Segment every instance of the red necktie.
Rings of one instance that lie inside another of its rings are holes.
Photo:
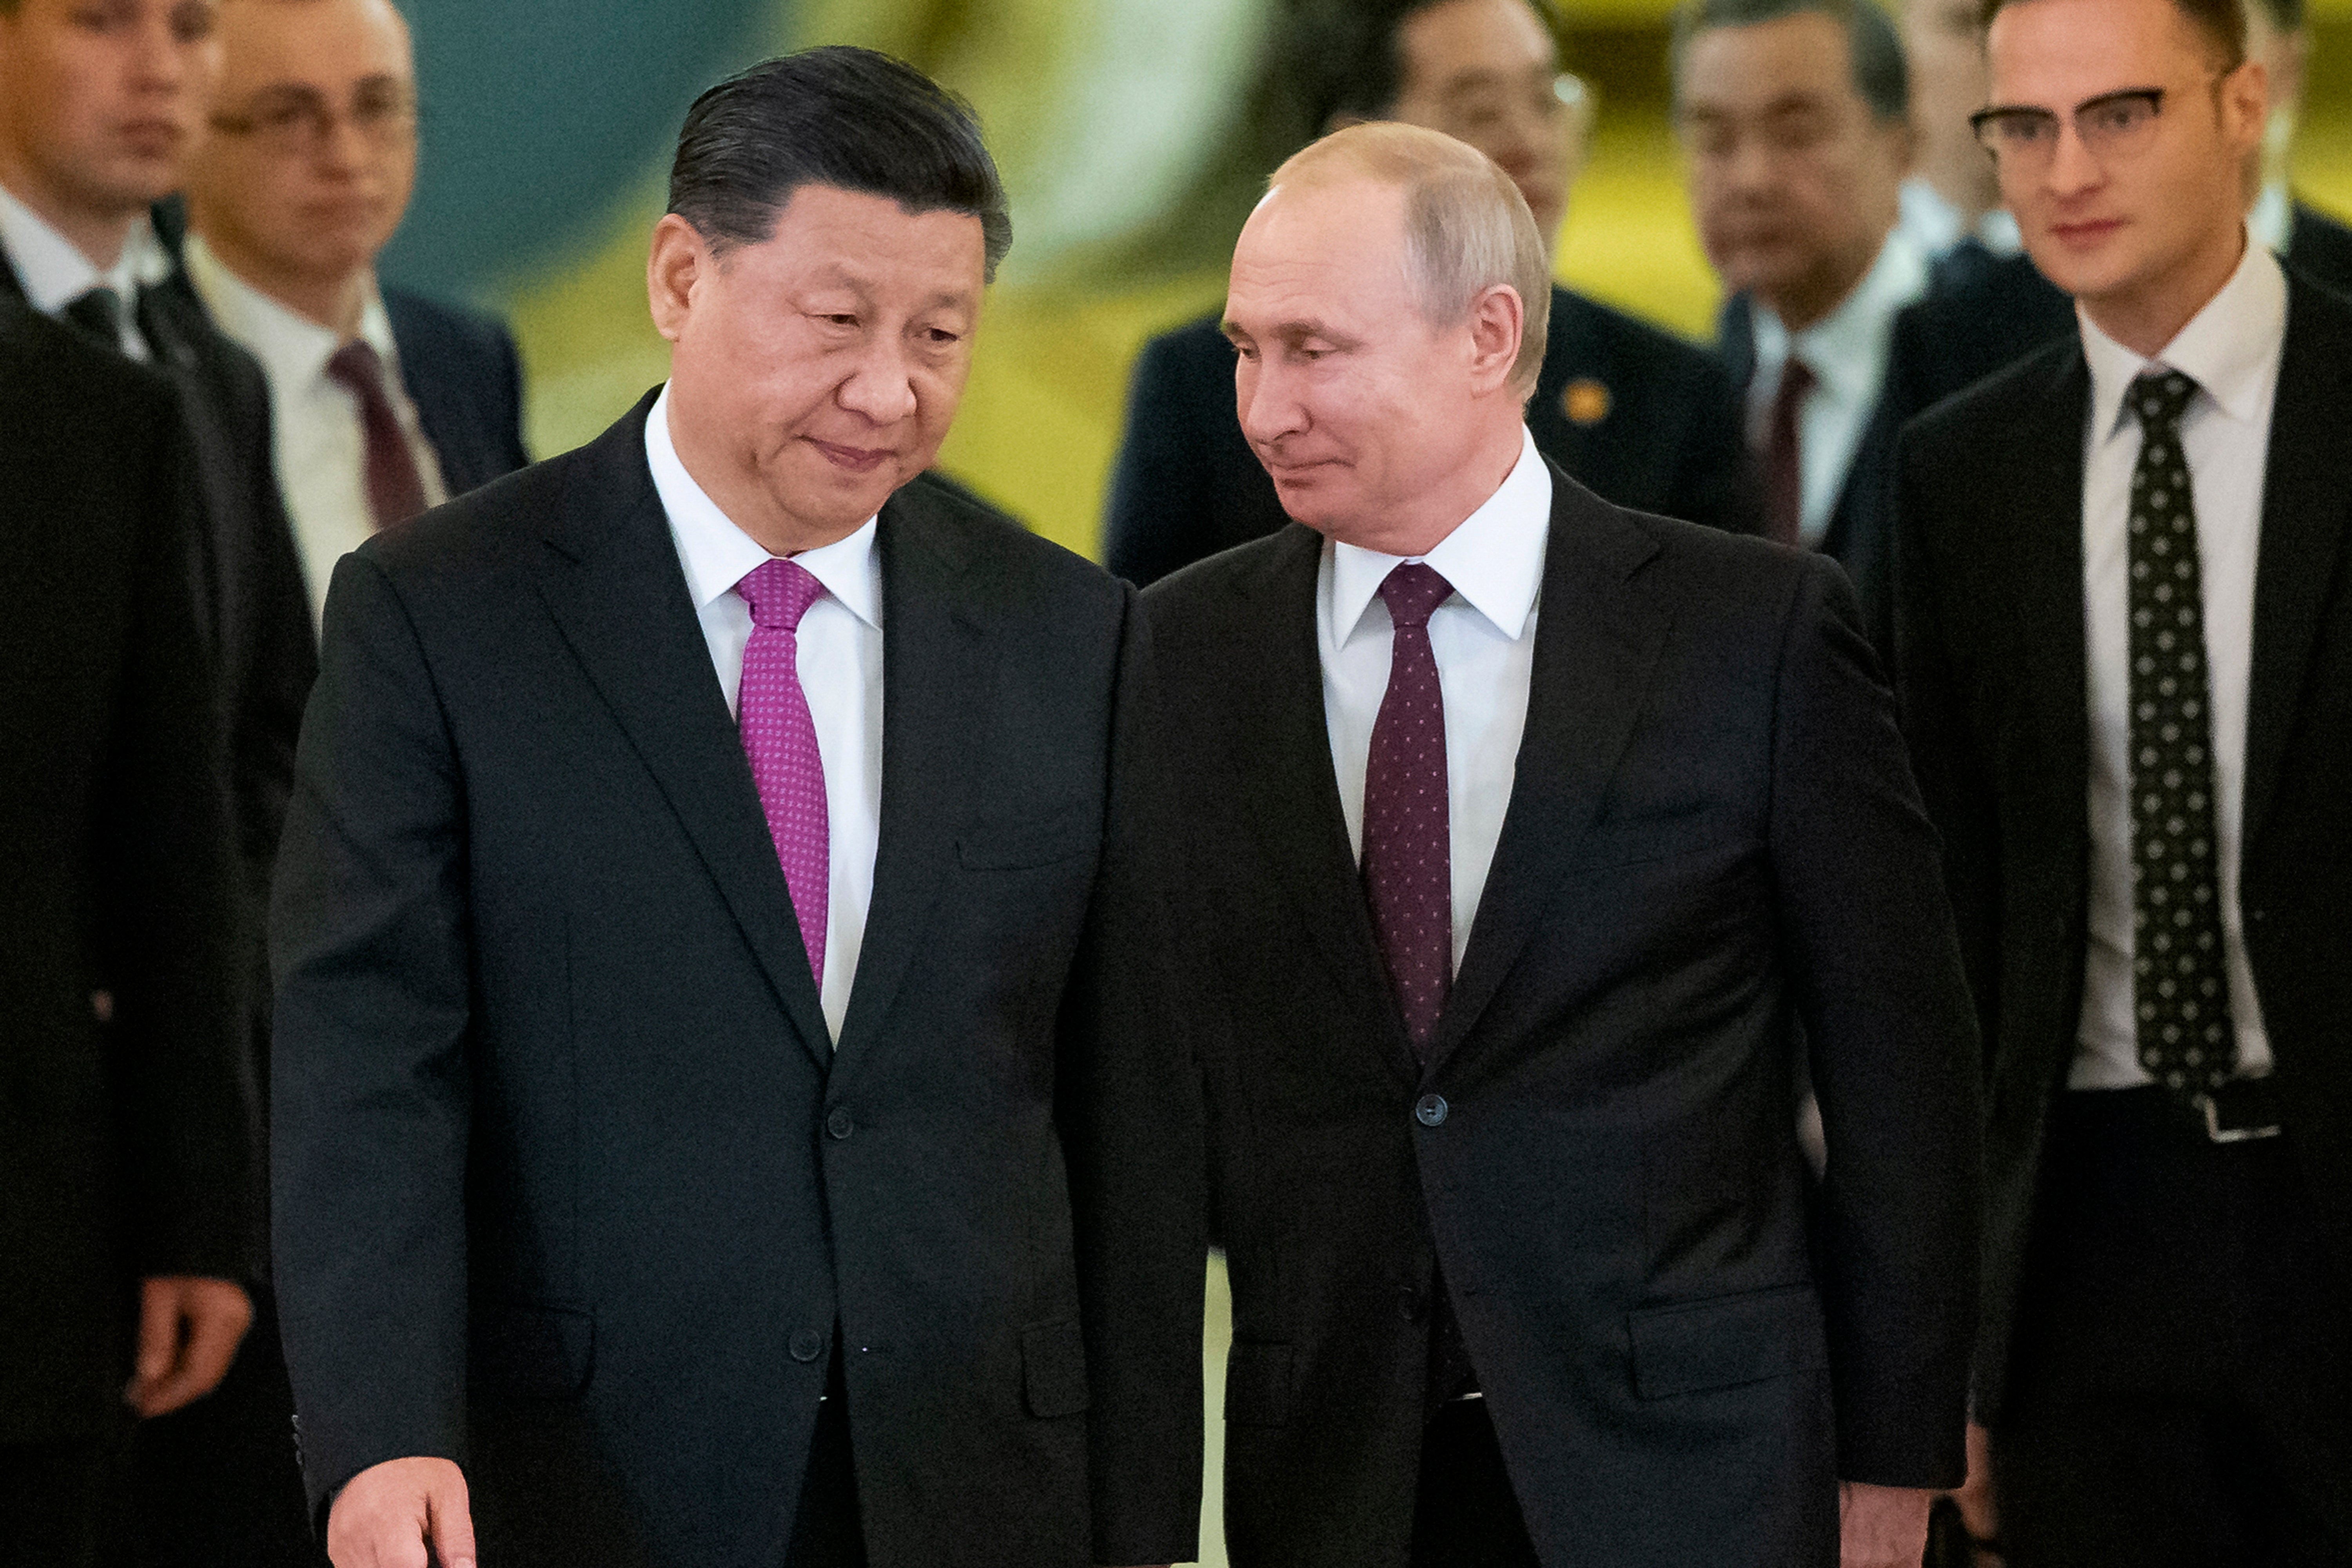
[[[364,340],[355,340],[341,347],[327,363],[326,374],[351,392],[357,404],[364,439],[365,481],[371,513],[378,530],[406,521],[425,510],[425,492],[415,459],[385,389],[383,361]]]
[[[1771,406],[1765,455],[1768,531],[1770,538],[1792,545],[1801,543],[1802,505],[1800,416],[1803,401],[1817,382],[1806,363],[1792,354],[1786,360]]]
[[[1431,614],[1454,592],[1445,579],[1423,563],[1406,563],[1394,567],[1377,591],[1389,608],[1394,628],[1391,676],[1370,742],[1363,803],[1361,870],[1374,930],[1414,1048],[1426,1051],[1450,990],[1453,944],[1448,777],[1442,688],[1428,630]]]

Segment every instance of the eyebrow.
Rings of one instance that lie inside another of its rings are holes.
[[[1310,320],[1280,322],[1272,327],[1267,334],[1273,340],[1290,345],[1313,338],[1325,339],[1339,346],[1352,346],[1356,340],[1333,329],[1326,323]],[[1254,335],[1228,318],[1221,323],[1221,329],[1230,341]]]

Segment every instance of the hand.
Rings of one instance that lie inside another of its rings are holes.
[[[1841,1568],[1921,1568],[1926,1548],[1930,1505],[1936,1494],[1928,1489],[1883,1487],[1862,1483],[1840,1482]]]
[[[254,1315],[250,1300],[242,1288],[227,1280],[175,1275],[142,1280],[135,1372],[123,1397],[142,1417],[151,1418],[176,1411],[212,1391],[226,1374]]]
[[[2001,1560],[1997,1545],[1999,1519],[1992,1486],[1990,1432],[1973,1421],[1967,1427],[1967,1477],[1962,1487],[1951,1494],[1959,1510],[1964,1526],[1975,1545],[1975,1557],[1977,1563],[1997,1565]]]
[[[446,1458],[416,1457],[383,1461],[359,1473],[338,1494],[330,1510],[326,1545],[334,1568],[477,1568],[466,1479],[457,1465]]]

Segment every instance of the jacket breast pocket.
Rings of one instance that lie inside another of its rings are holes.
[[[482,1393],[521,1400],[555,1400],[577,1397],[586,1386],[593,1367],[593,1316],[585,1310],[521,1303],[500,1303],[478,1310],[471,1331],[469,1382]]]
[[[1570,863],[1576,870],[1584,871],[1666,860],[1700,849],[1725,845],[1738,838],[1743,831],[1733,812],[1717,805],[1692,811],[1647,815],[1596,824],[1574,849]]]
[[[1041,1418],[1083,1414],[1090,1405],[1090,1397],[1081,1327],[1076,1320],[1069,1320],[1023,1330],[1021,1336],[1024,1400],[1031,1415]]]
[[[999,828],[982,827],[958,839],[958,861],[965,870],[1013,870],[1045,867],[1076,858],[1095,849],[1099,835],[1097,822],[1083,813],[1065,811],[1044,822],[1025,822]]]
[[[1827,1365],[1825,1326],[1817,1295],[1811,1285],[1795,1285],[1633,1312],[1628,1319],[1635,1392],[1643,1401],[1716,1390],[1822,1369]]]

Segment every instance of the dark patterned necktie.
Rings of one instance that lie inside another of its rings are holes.
[[[2133,478],[2128,521],[2131,833],[2135,897],[2134,987],[2138,1058],[2144,1068],[2168,1091],[2192,1103],[2231,1078],[2236,1065],[2236,1042],[2229,1011],[2219,889],[2210,695],[2193,491],[2178,426],[2198,385],[2178,372],[2159,368],[2135,379],[2127,397],[2143,434]]]
[[[100,345],[116,353],[123,353],[121,300],[113,289],[102,285],[91,288],[69,301],[63,309],[63,318]]]
[[[1447,768],[1443,694],[1427,625],[1431,615],[1454,591],[1444,578],[1424,563],[1406,563],[1394,568],[1378,589],[1394,626],[1391,676],[1370,739],[1364,789],[1361,872],[1376,936],[1415,1050],[1426,1050],[1450,989],[1453,945]]]
[[[1790,545],[1801,544],[1802,513],[1801,414],[1804,399],[1816,384],[1815,374],[1805,362],[1792,354],[1786,360],[1770,408],[1765,459],[1768,537]]]
[[[357,405],[363,437],[365,489],[374,526],[380,530],[405,521],[425,510],[425,497],[416,461],[385,388],[383,361],[366,342],[356,339],[336,351],[325,366],[327,375],[352,394]]]

